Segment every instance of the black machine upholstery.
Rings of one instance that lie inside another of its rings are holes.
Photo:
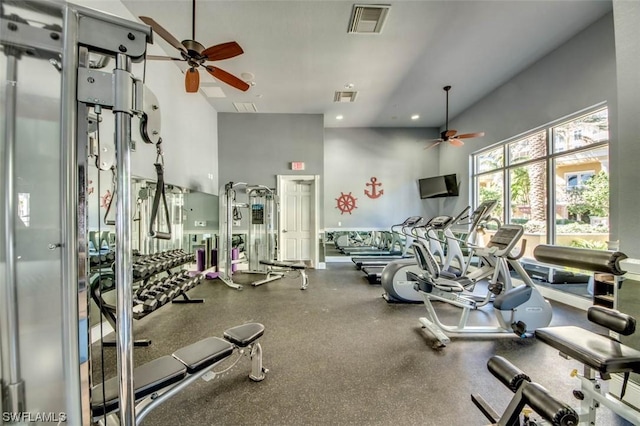
[[[514,393],[516,392],[524,381],[530,382],[531,381],[530,377],[501,356],[494,356],[487,362],[487,367],[489,371]]]
[[[535,334],[538,339],[558,350],[562,353],[588,366],[604,375],[615,373],[640,372],[640,351],[625,345],[606,335],[602,335],[574,326],[565,326],[561,327],[549,327],[536,330]],[[588,314],[589,320],[623,334],[631,334],[635,328],[635,319],[627,315],[614,310],[602,307],[590,307]]]
[[[493,424],[506,425],[522,425],[520,417],[523,409],[527,404],[534,411],[553,425],[570,426],[577,425],[579,418],[576,412],[568,405],[552,396],[544,387],[537,383],[532,382],[526,374],[503,357],[499,356],[492,356],[487,363],[488,370],[515,394],[504,413],[500,416],[480,395],[472,394],[472,401]]]
[[[224,338],[239,347],[245,347],[263,335],[264,331],[264,326],[259,323],[249,323],[227,329],[223,334]]]
[[[192,374],[204,368],[208,367],[225,358],[233,352],[234,346],[227,341],[217,337],[210,337],[180,349],[173,353],[173,357],[185,365],[189,374]]]
[[[206,369],[232,355],[235,347],[246,347],[262,336],[264,332],[264,325],[257,323],[248,323],[243,325],[230,328],[224,332],[225,339],[214,337],[207,338],[175,351],[171,356],[167,355],[153,360],[134,369],[133,373],[134,381],[134,399],[139,401],[155,393],[178,383],[195,374],[206,374]],[[114,377],[92,388],[92,413],[94,417],[100,417],[119,409],[119,382],[118,377]]]
[[[594,306],[589,308],[588,313],[588,319],[593,322],[625,336],[628,336],[634,333],[636,328],[636,320],[631,316],[612,309],[600,306]]]
[[[167,355],[153,360],[134,369],[134,391],[135,399],[139,400],[148,396],[157,391],[180,381],[186,377],[187,373],[187,369],[185,365],[171,356]],[[100,416],[118,409],[119,405],[119,384],[118,377],[114,377],[101,384],[94,386],[92,390],[92,412],[94,417]]]
[[[299,263],[292,263],[288,262],[276,261],[261,260],[259,263],[264,265],[277,267],[280,268],[296,269],[298,270],[302,269],[306,269],[306,265]]]
[[[534,411],[554,425],[577,425],[579,418],[576,412],[566,404],[556,399],[543,387],[539,384],[535,383],[526,383],[522,390],[522,395],[524,400]]]

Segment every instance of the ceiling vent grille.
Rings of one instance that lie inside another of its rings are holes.
[[[257,112],[257,109],[255,104],[250,102],[234,102],[233,104],[237,112],[244,113],[248,113]]]
[[[353,8],[351,19],[349,26],[348,33],[376,34],[381,32],[389,10],[391,5],[360,5],[356,4]]]
[[[358,92],[356,91],[336,91],[334,97],[334,102],[354,102],[356,98]]]

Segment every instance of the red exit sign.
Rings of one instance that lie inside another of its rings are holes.
[[[291,162],[291,170],[297,171],[304,170],[305,168],[305,163],[303,162]]]

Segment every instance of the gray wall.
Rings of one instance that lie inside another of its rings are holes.
[[[325,177],[324,181],[325,195],[325,228],[387,228],[392,224],[401,222],[409,216],[416,215],[432,216],[437,214],[443,201],[439,200],[420,200],[417,183],[418,178],[434,176],[438,174],[438,154],[436,149],[424,150],[426,140],[438,137],[438,130],[434,128],[331,128],[325,130]],[[337,207],[337,200],[341,195],[350,193],[356,200],[356,208],[350,213],[343,213]],[[371,192],[371,187],[366,185],[372,177],[376,177],[384,192],[379,198],[372,199],[365,195],[364,190]]]
[[[456,129],[461,133],[483,131],[487,134],[483,138],[470,140],[461,148],[440,145],[440,174],[455,173],[462,176],[461,195],[457,201],[457,210],[469,203],[470,192],[469,177],[470,172],[469,155],[479,149],[499,142],[594,105],[605,100],[609,108],[611,151],[610,158],[612,171],[620,167],[615,152],[618,141],[616,122],[617,113],[616,62],[614,42],[613,15],[608,14],[560,47],[500,87],[467,110],[450,121],[450,127]],[[612,210],[617,209],[617,197],[612,197]],[[611,175],[611,186],[616,187],[616,175]],[[616,226],[612,217],[612,229]]]
[[[322,212],[322,180],[324,165],[323,149],[324,131],[323,114],[262,114],[240,113],[218,113],[218,149],[219,167],[219,181],[221,186],[231,181],[264,185],[275,188],[277,183],[276,175],[320,175],[320,212]],[[294,161],[304,161],[305,171],[292,171],[289,164]],[[320,213],[320,217],[322,227],[322,213]]]
[[[619,201],[613,211],[618,213],[617,218],[618,226],[616,238],[620,238],[620,249],[631,257],[640,258],[640,227],[638,226],[640,206],[640,193],[637,186],[640,181],[640,169],[637,164],[640,156],[640,2],[614,0],[614,6],[618,99],[618,143],[617,160],[615,170],[618,178],[614,185],[612,181],[612,193]]]

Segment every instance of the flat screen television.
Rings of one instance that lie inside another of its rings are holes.
[[[458,185],[456,177],[456,174],[451,174],[447,175],[433,177],[420,179],[418,182],[419,186],[420,198],[422,199],[455,196],[459,196],[458,189]]]

